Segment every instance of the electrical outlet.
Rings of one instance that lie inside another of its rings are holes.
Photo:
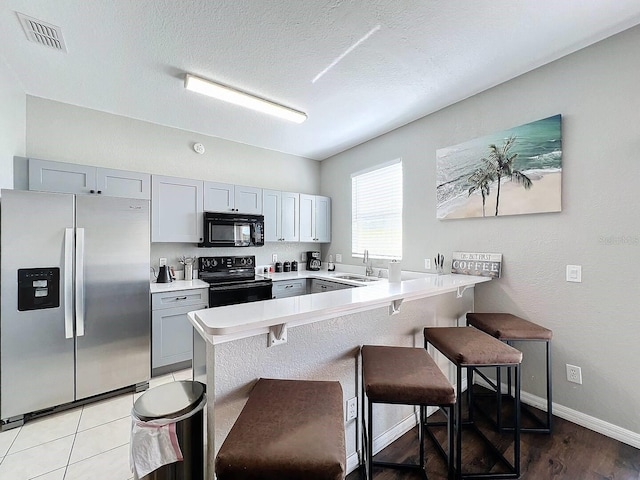
[[[277,254],[273,253],[275,254],[272,254],[272,263],[274,263],[274,265],[277,261]]]
[[[346,421],[349,421],[354,419],[357,418],[357,397],[353,397],[353,398],[347,400],[346,417]]]
[[[425,258],[424,261],[424,268],[428,270],[432,269],[431,268],[431,259]]]
[[[571,382],[579,384],[582,384],[582,382],[581,367],[576,366],[568,364],[566,364],[567,375],[567,379],[570,383]]]
[[[300,257],[301,262],[306,262],[306,253],[304,252],[301,253],[301,259]]]
[[[336,262],[338,263],[342,263],[342,254],[338,253],[335,256]]]
[[[566,282],[572,282],[581,283],[581,265],[566,265]]]
[[[166,266],[167,263],[167,259],[165,258],[159,258],[159,266]]]

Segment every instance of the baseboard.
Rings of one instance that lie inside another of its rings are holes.
[[[358,452],[356,452],[347,457],[346,462],[347,463],[346,468],[346,472],[347,474],[351,473],[357,469],[358,469],[360,465],[360,461]]]
[[[561,418],[636,448],[640,449],[640,433],[631,431],[589,415],[572,409],[554,402],[553,403],[553,414]],[[532,394],[525,391],[521,391],[521,401],[526,404],[546,412],[547,410],[547,404],[546,399]],[[487,387],[489,386],[485,380],[476,376],[475,383]],[[507,385],[503,383],[503,391],[507,392]]]

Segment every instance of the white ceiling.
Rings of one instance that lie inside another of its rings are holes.
[[[0,57],[18,77],[27,94],[319,160],[326,158],[640,23],[640,0],[628,0],[215,0],[3,0],[0,9]],[[298,125],[201,96],[183,89],[185,72],[227,84],[308,113],[308,121]],[[69,53],[64,53],[27,41],[15,11],[61,27]],[[313,79],[335,62],[318,80]]]

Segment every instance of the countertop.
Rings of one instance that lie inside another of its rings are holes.
[[[158,283],[152,282],[150,285],[150,291],[152,294],[157,293],[162,293],[194,289],[204,288],[208,288],[209,284],[203,281],[198,279],[192,280],[178,280],[168,283]]]
[[[199,310],[188,314],[190,321],[203,337],[212,343],[217,343],[268,332],[270,327],[285,325],[289,327],[302,325],[385,306],[389,306],[391,313],[399,308],[402,301],[408,301],[457,291],[461,296],[465,289],[492,280],[487,277],[481,277],[451,274],[447,275],[423,274],[421,277],[391,284],[385,279],[367,284],[359,288],[343,289],[320,293]],[[298,278],[314,278],[335,279],[336,275],[344,275],[346,272],[321,272],[300,271],[269,275],[274,281]]]
[[[380,277],[376,275],[367,277],[359,271],[365,269],[357,269],[353,272],[345,270],[335,271],[329,271],[323,269],[318,271],[303,270],[288,272],[260,274],[265,277],[270,278],[274,281],[285,281],[289,280],[315,278],[334,281],[354,286],[364,286],[376,284],[384,284],[388,283],[388,277]],[[403,271],[402,274],[405,280],[428,277],[432,274],[420,272]],[[363,279],[362,281],[345,279],[344,275],[359,277]],[[383,270],[386,276],[386,270]]]

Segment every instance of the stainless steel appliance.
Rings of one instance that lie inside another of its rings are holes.
[[[169,283],[173,280],[171,276],[170,271],[168,266],[160,266],[159,269],[158,275],[156,281],[156,283]]]
[[[223,213],[205,212],[203,216],[204,218],[204,241],[198,245],[201,247],[233,247],[264,246],[264,216],[235,213]]]
[[[150,281],[149,201],[91,195],[84,196],[67,194],[1,190],[1,227],[0,394],[0,417],[3,429],[20,425],[29,414],[134,385],[141,389],[147,387],[150,376]]]
[[[320,270],[321,264],[320,255],[321,255],[319,251],[307,251],[306,254],[307,261],[306,264],[306,269],[312,271],[316,271]]]
[[[234,256],[232,257],[199,257],[199,278],[209,283],[209,308],[213,307],[272,299],[272,279],[255,275],[255,256]]]

